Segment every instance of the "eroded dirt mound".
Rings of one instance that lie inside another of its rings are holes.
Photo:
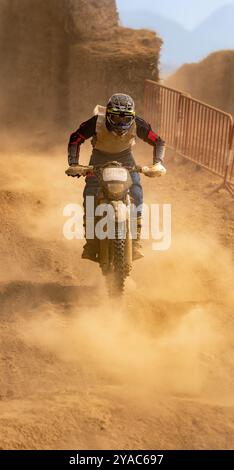
[[[27,129],[28,136],[40,131],[44,140],[57,139],[61,129],[72,130],[80,120],[84,121],[97,103],[105,103],[112,94],[120,91],[134,94],[139,109],[143,108],[144,82],[146,78],[158,79],[158,66],[161,41],[155,33],[147,31],[136,31],[119,27],[115,0],[46,0],[2,0],[0,4],[0,59],[1,65],[0,88],[5,91],[0,93],[0,114],[5,126],[18,131]],[[53,139],[51,135],[53,131],[58,131]]]
[[[234,89],[233,85],[234,81],[234,50],[229,50],[225,51],[219,51],[211,54],[205,59],[199,63],[187,64],[184,65],[170,77],[167,79],[166,84],[189,93],[195,98],[214,106],[234,115]]]
[[[152,449],[156,446],[169,449],[234,448],[233,424],[234,420],[233,383],[233,319],[232,258],[231,242],[233,235],[232,202],[225,192],[207,199],[207,193],[217,181],[205,173],[195,171],[192,164],[168,163],[168,177],[159,181],[144,179],[145,201],[153,203],[172,203],[173,219],[172,248],[166,252],[152,252],[150,242],[145,243],[145,259],[136,263],[122,303],[109,302],[102,277],[97,266],[80,259],[82,242],[65,240],[62,233],[64,204],[82,201],[82,182],[64,177],[64,162],[60,150],[53,156],[43,155],[30,159],[28,155],[4,156],[1,169],[0,218],[1,233],[0,322],[0,444],[3,449],[135,448]],[[145,154],[145,162],[151,158],[151,152]]]

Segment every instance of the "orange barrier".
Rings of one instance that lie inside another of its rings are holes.
[[[224,187],[233,195],[234,195],[234,127],[233,125],[232,134],[230,137],[230,150],[229,165],[228,165],[226,177],[224,181],[223,186]]]
[[[145,86],[145,118],[151,122],[152,126],[166,142],[168,146],[184,157],[207,169],[214,174],[223,178],[223,182],[215,191],[225,187],[233,196],[234,161],[233,159],[234,131],[233,116],[197,100],[183,93],[152,81],[147,80]]]

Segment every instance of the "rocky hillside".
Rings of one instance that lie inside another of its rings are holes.
[[[142,105],[144,78],[158,78],[158,64],[161,41],[154,33],[143,30],[137,31],[119,27],[115,0],[43,0],[2,0],[0,6],[0,58],[1,68],[0,85],[3,92],[0,96],[0,116],[7,126],[22,128],[38,129],[42,131],[54,127],[69,129],[77,125],[78,121],[87,117],[98,102],[103,103],[114,92],[119,91],[132,92],[140,109]]]
[[[189,93],[194,97],[198,99],[206,102],[225,111],[234,115],[234,50],[226,50],[213,53],[199,63],[186,64],[179,68],[176,73],[171,76],[167,81],[168,85],[179,89]]]

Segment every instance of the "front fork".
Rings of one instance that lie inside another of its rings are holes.
[[[132,255],[132,244],[131,225],[131,199],[129,193],[126,198],[127,215],[126,220],[126,234],[125,251],[126,261],[126,265],[128,268],[128,275],[132,268],[132,260],[133,262]]]

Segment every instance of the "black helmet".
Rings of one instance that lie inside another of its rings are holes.
[[[135,117],[135,105],[133,99],[129,95],[123,94],[117,93],[119,94],[115,94],[109,99],[106,110],[106,115],[107,125],[109,129],[119,135],[125,134],[131,127],[134,121]]]

